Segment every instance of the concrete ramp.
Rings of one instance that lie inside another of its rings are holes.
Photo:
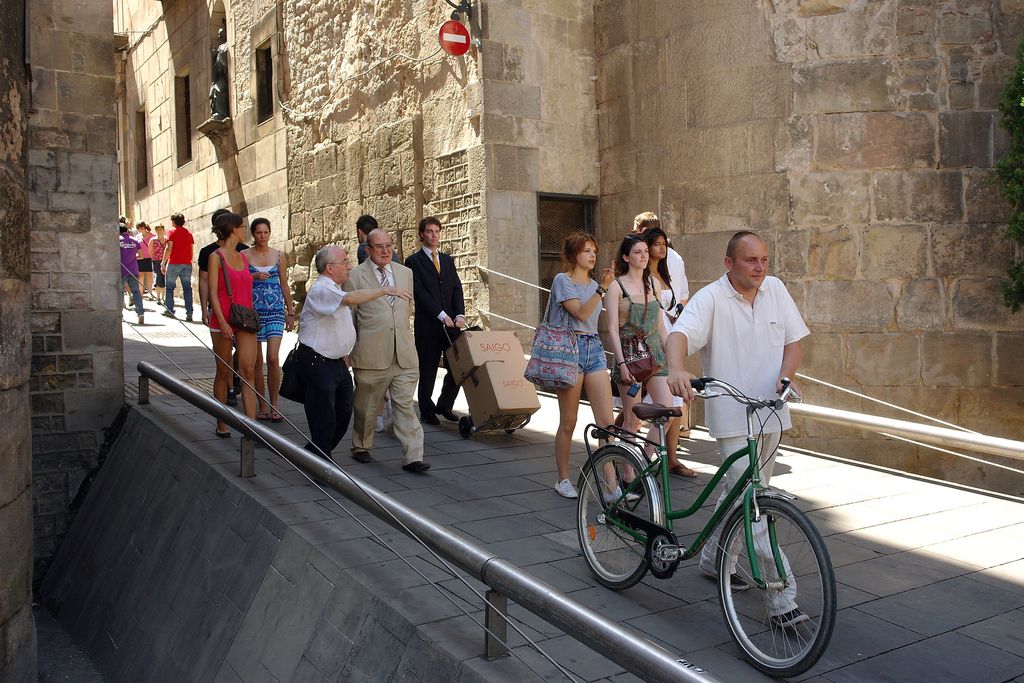
[[[110,680],[300,681],[472,681],[524,676],[512,659],[490,663],[475,655],[483,652],[483,632],[447,600],[364,532],[350,516],[327,513],[332,505],[315,486],[273,487],[283,477],[294,476],[261,459],[262,475],[248,480],[232,477],[200,455],[205,443],[179,441],[138,409],[134,408],[42,586],[42,598],[59,620],[93,657]],[[412,543],[376,520],[366,519],[401,551],[416,552]],[[447,578],[440,569],[418,557],[412,560],[434,581]],[[479,614],[482,606],[463,602],[469,611]]]

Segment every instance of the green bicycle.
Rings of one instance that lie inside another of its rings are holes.
[[[795,397],[788,379],[779,399],[751,399],[724,382],[704,377],[691,383],[703,399],[730,397],[746,406],[747,446],[730,455],[688,508],[673,509],[664,443],[665,422],[680,414],[680,408],[640,404],[633,409],[636,416],[657,426],[659,438],[657,443],[617,427],[588,425],[585,435],[587,459],[579,477],[578,536],[583,557],[597,580],[609,589],[622,590],[637,584],[649,571],[658,579],[670,578],[681,561],[694,557],[724,519],[716,563],[719,599],[731,635],[747,659],[759,670],[776,677],[797,676],[812,667],[825,651],[833,631],[836,609],[836,586],[830,556],[819,533],[804,513],[789,501],[794,497],[761,485],[754,419],[756,409],[780,410],[785,401]],[[673,521],[690,517],[700,510],[733,463],[746,458],[748,467],[689,547],[681,546],[673,530]],[[613,437],[620,440],[592,451],[590,439],[607,440]],[[649,460],[640,442],[655,446],[655,456]]]

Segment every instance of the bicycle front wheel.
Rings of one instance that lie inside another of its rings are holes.
[[[767,589],[760,589],[754,581],[745,533],[743,510],[739,507],[728,517],[723,528],[717,562],[719,590],[723,612],[732,636],[750,662],[761,671],[776,677],[793,677],[805,672],[817,662],[828,645],[834,625],[836,608],[835,580],[830,558],[822,538],[814,526],[798,508],[785,500],[759,495],[757,501],[761,519],[752,524],[754,551],[762,579],[768,583]]]
[[[634,487],[635,495],[622,498],[628,482],[632,482],[646,466],[638,456],[627,448],[617,445],[608,445],[599,449],[584,466],[579,479],[578,518],[577,523],[578,537],[582,554],[592,573],[602,585],[617,590],[629,588],[641,580],[649,568],[645,559],[646,535],[642,531],[626,529],[610,520],[606,508],[610,505],[663,525],[664,516],[658,487],[651,476],[643,477],[639,486]]]

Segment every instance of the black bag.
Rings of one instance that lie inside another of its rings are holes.
[[[232,301],[230,306],[228,320],[229,324],[234,328],[243,330],[248,332],[257,333],[260,327],[259,317],[255,310],[250,307],[237,304]],[[226,270],[226,265],[223,254],[220,250],[216,250],[221,260],[220,266],[229,300],[233,300],[233,295],[229,279]]]
[[[282,381],[279,391],[279,395],[287,399],[300,403],[304,403],[304,387],[299,372],[297,353],[297,347],[291,350],[288,355],[282,366]]]

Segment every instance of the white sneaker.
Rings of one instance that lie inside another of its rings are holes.
[[[567,479],[560,480],[562,481],[557,482],[554,488],[558,494],[565,498],[573,499],[578,498],[578,492],[571,482]]]
[[[380,415],[376,417],[375,429],[375,433],[384,433],[384,424],[383,417],[384,416]]]

